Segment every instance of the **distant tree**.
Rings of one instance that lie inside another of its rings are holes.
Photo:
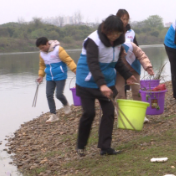
[[[58,27],[63,27],[64,23],[64,17],[60,16],[58,16],[55,20],[55,25],[60,26]]]
[[[45,30],[41,28],[42,29],[37,29],[33,31],[32,30],[31,37],[34,39],[44,36],[47,36],[46,30]]]
[[[18,22],[19,24],[23,24],[26,23],[24,19],[25,18],[20,17],[22,18],[18,18]]]
[[[71,36],[67,36],[63,38],[63,41],[66,43],[72,43],[73,42],[73,38]]]
[[[141,33],[140,29],[135,29],[135,33],[140,34]]]
[[[73,23],[76,24],[80,24],[82,22],[83,18],[83,17],[80,11],[78,11],[74,13],[73,18]]]
[[[47,36],[48,36],[48,38],[52,40],[56,40],[57,39],[58,41],[59,37],[59,35],[56,31],[52,30],[54,31],[50,31]]]
[[[0,31],[0,37],[9,37],[10,36],[9,31],[5,28],[1,28]]]
[[[160,16],[156,15],[151,15],[153,16],[149,16],[145,21],[145,24],[149,27],[155,28],[156,27],[160,27],[164,28],[163,21],[163,20]]]
[[[62,16],[56,16],[58,17],[47,18],[42,20],[44,23],[49,24],[50,24],[61,27],[64,25],[64,17]]]
[[[37,28],[42,26],[43,25],[42,20],[41,18],[34,17],[32,22],[31,22],[36,28],[37,26]]]
[[[146,27],[145,21],[139,21],[141,22],[137,22],[133,23],[133,22],[130,23],[132,27],[137,28],[142,28]]]
[[[159,32],[158,31],[155,31],[150,33],[152,36],[158,37],[159,36]]]

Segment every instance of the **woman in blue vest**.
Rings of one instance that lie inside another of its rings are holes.
[[[97,30],[92,33],[84,40],[81,54],[77,65],[76,78],[76,91],[78,96],[80,96],[82,105],[83,113],[79,124],[77,144],[77,151],[80,156],[85,156],[85,148],[87,144],[91,128],[91,126],[95,116],[95,100],[98,99],[102,109],[103,113],[100,124],[99,131],[98,148],[100,148],[100,155],[116,155],[118,152],[111,148],[112,135],[114,118],[114,108],[113,104],[110,100],[111,96],[113,98],[117,95],[117,91],[115,87],[116,70],[126,79],[128,84],[132,83],[136,80],[129,70],[124,64],[119,57],[122,49],[121,45],[125,42],[124,34],[124,30],[122,21],[117,17],[115,15],[111,15],[104,20],[99,26]]]
[[[165,49],[170,62],[171,72],[171,76],[173,92],[173,98],[176,99],[176,21],[174,21],[171,25],[166,34],[164,41]]]

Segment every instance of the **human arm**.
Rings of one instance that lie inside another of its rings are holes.
[[[86,48],[87,58],[87,63],[90,71],[96,83],[100,89],[100,90],[105,97],[110,98],[110,97],[113,93],[111,89],[106,85],[106,82],[104,77],[101,71],[98,59],[98,48],[96,44],[95,44],[93,40],[89,39],[88,39],[85,44],[84,47]]]
[[[43,80],[44,75],[45,77],[45,72],[44,71],[46,67],[44,61],[40,55],[39,56],[39,67],[38,76],[40,77],[37,78],[37,82],[41,83]]]
[[[125,58],[126,53],[123,47],[121,47],[121,51],[120,52],[118,61],[115,66],[115,69],[120,73],[122,77],[126,80],[131,76],[132,76],[132,74],[128,68],[125,64],[123,60],[124,56]]]
[[[67,65],[70,69],[72,72],[76,73],[76,65],[74,61],[68,54],[64,49],[64,48],[60,46],[59,49],[59,54],[58,52],[59,57],[63,62],[67,64]]]
[[[153,68],[152,70],[152,65],[149,59],[145,53],[146,52],[143,52],[141,48],[136,45],[137,44],[132,43],[133,48],[133,52],[134,54],[140,62],[144,69],[144,70],[148,72],[148,74],[153,75],[154,75]]]
[[[106,82],[104,76],[101,71],[98,58],[98,47],[93,40],[89,39],[88,39],[85,44],[84,47],[86,48],[87,58],[87,62],[88,66],[93,78],[94,78],[94,80],[98,86],[99,87],[103,85],[106,85]]]
[[[121,59],[120,57],[115,67],[116,69],[126,81],[128,85],[132,84],[137,81],[135,77],[134,78],[134,74],[133,76],[132,74],[128,68],[126,67],[124,63]]]
[[[147,70],[146,70],[149,75],[154,75],[154,73],[153,68],[149,67],[148,66]]]

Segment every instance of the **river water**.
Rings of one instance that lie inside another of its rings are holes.
[[[36,88],[35,78],[37,78],[38,68],[38,58],[39,52],[29,53],[0,53],[0,99],[1,97],[0,106],[1,107],[0,114],[0,143],[2,143],[0,146],[0,176],[22,176],[17,170],[17,168],[9,163],[11,162],[11,155],[4,151],[8,136],[12,136],[15,131],[20,128],[20,125],[37,117],[44,113],[49,111],[45,94],[45,90],[46,82],[44,81],[39,87],[39,91],[38,96],[37,103],[36,107],[32,107],[32,104]],[[141,47],[146,54],[147,54],[151,61],[155,72],[166,62],[167,63],[163,71],[164,81],[170,80],[170,67],[163,45],[146,45]],[[73,104],[72,93],[71,95],[70,87],[73,87],[75,82],[75,74],[68,70],[68,77],[65,88],[64,92],[70,104]],[[69,54],[75,61],[77,64],[81,50],[66,50]],[[147,79],[147,74],[142,68],[141,78]],[[57,109],[61,108],[62,106],[60,102],[56,100],[56,105]]]

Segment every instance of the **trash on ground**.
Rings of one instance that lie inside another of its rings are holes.
[[[149,161],[154,162],[165,162],[169,159],[167,157],[164,157],[160,158],[151,158],[151,160]]]

